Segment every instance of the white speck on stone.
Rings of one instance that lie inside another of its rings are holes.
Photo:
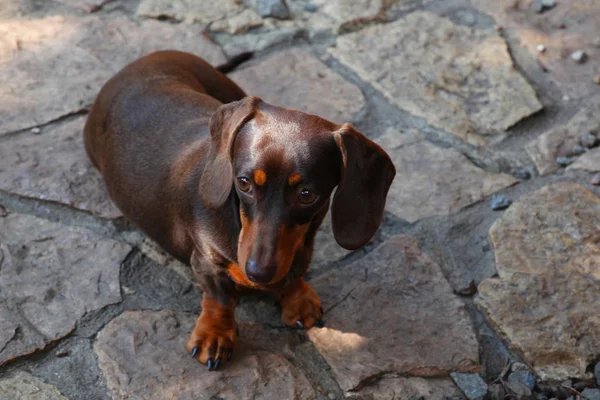
[[[545,45],[541,44],[538,44],[536,48],[539,53],[543,53],[547,50],[546,49]]]
[[[581,50],[577,50],[571,54],[571,59],[576,62],[580,63],[584,62],[587,56],[585,52]]]
[[[543,6],[549,9],[555,7],[556,5],[556,1],[554,0],[542,0],[541,2]]]
[[[31,129],[31,132],[35,134],[36,134],[40,133],[41,130],[39,129],[41,128],[35,127]]]
[[[568,95],[564,95],[562,98],[563,101],[566,102],[570,101],[570,97]]]

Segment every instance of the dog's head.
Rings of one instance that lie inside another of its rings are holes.
[[[332,204],[332,222],[335,239],[344,248],[354,250],[366,244],[376,232],[382,219],[386,196],[395,174],[395,169],[389,157],[381,148],[348,124],[337,125],[316,116],[271,106],[253,96],[239,101],[221,106],[210,119],[211,146],[206,166],[200,182],[200,196],[207,206],[212,208],[221,207],[234,189],[238,199],[241,225],[238,247],[238,264],[250,280],[260,284],[276,283],[288,274],[297,250],[302,247],[312,220],[329,205],[332,191],[338,186]]]

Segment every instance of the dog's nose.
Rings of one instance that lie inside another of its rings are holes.
[[[275,265],[259,265],[256,261],[252,260],[248,260],[246,263],[246,275],[252,282],[265,284],[271,281],[275,274],[277,269]]]

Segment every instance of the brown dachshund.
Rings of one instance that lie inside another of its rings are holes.
[[[202,310],[187,345],[188,351],[211,371],[230,358],[238,335],[234,312],[238,296],[249,289],[269,291],[281,301],[283,321],[290,326],[308,329],[315,325],[322,326],[323,313],[318,296],[302,278],[311,261],[315,234],[329,209],[331,192],[338,186],[331,205],[333,230],[336,241],[345,249],[359,249],[372,238],[382,219],[387,192],[395,175],[395,169],[389,157],[381,148],[348,124],[338,125],[313,115],[272,106],[255,97],[249,97],[230,79],[200,58],[184,52],[164,51],[150,54],[128,65],[105,84],[94,103],[84,130],[86,150],[92,162],[102,173],[110,196],[126,217],[170,253],[191,266],[203,293]]]

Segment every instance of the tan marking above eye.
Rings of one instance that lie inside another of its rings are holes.
[[[288,183],[291,187],[292,186],[299,183],[302,179],[301,175],[297,173],[293,174],[288,177]]]
[[[254,181],[257,185],[262,186],[266,183],[267,179],[267,176],[265,171],[260,169],[254,171],[254,176],[253,174]]]

